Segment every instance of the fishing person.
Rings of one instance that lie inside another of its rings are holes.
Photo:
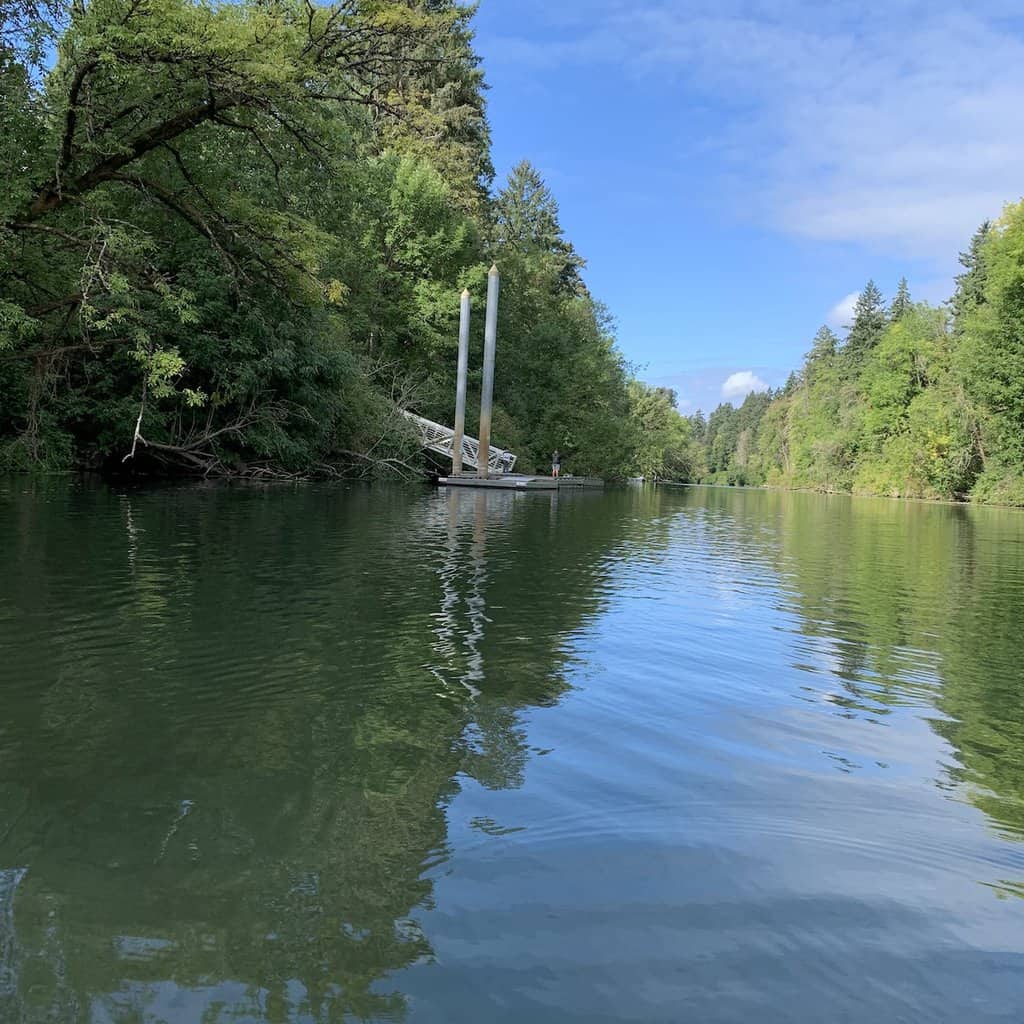
[[[552,458],[551,474],[553,478],[559,479],[561,467],[561,455],[560,451],[556,449],[553,453]]]

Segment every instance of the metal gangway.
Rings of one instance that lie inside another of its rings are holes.
[[[453,459],[454,432],[452,428],[421,417],[407,410],[403,410],[403,415],[418,428],[424,448],[449,458]],[[494,446],[489,446],[488,473],[510,473],[514,468],[518,457],[514,454]],[[479,469],[479,440],[464,435],[462,443],[462,463],[475,469]]]

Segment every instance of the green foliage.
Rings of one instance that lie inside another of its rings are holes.
[[[1009,477],[1018,476],[1024,466],[1024,202],[1006,208],[1003,216],[988,233],[980,251],[985,278],[981,299],[968,303],[961,322],[963,338],[957,355],[957,362],[968,394],[976,404],[980,422],[979,445],[987,476],[1002,473]]]
[[[637,429],[636,449],[633,464],[638,472],[649,480],[691,480],[701,472],[701,451],[693,436],[693,425],[676,410],[676,394],[668,388],[654,388],[634,380],[630,386],[631,413]]]
[[[910,295],[909,286],[905,277],[902,277],[899,283],[897,291],[889,310],[889,320],[895,323],[904,317],[912,308],[912,301]]]
[[[968,251],[960,253],[959,260],[965,271],[957,276],[955,292],[950,302],[956,329],[961,329],[966,315],[978,306],[983,303],[987,277],[986,273],[984,247],[992,229],[991,222],[985,220],[972,237]]]
[[[978,478],[971,493],[975,500],[988,503],[1024,507],[1024,474],[1019,467],[1008,467],[996,464],[985,469]]]
[[[0,434],[6,466],[122,466],[129,452],[135,468],[208,473],[291,474],[396,468],[417,458],[398,408],[408,405],[443,422],[451,420],[459,290],[468,285],[477,297],[473,367],[479,367],[483,294],[490,260],[499,259],[504,278],[495,438],[538,466],[559,446],[571,472],[631,473],[635,439],[625,367],[607,316],[582,286],[583,262],[560,231],[555,199],[532,167],[522,163],[492,202],[488,194],[492,175],[480,63],[472,47],[472,9],[448,0],[358,0],[321,6],[298,0],[247,0],[231,4],[196,4],[188,0],[98,0],[69,6],[9,0],[0,41],[0,170]]]
[[[750,483],[905,497],[943,499],[971,497],[983,501],[1024,506],[1024,205],[1009,206],[999,222],[982,226],[962,260],[967,272],[959,277],[951,312],[911,302],[905,279],[901,282],[888,317],[883,313],[880,293],[871,282],[861,297],[848,339],[843,346],[827,327],[818,331],[803,367],[766,409],[758,408],[753,395],[744,404],[747,415],[725,404],[710,415],[706,432],[694,432],[703,440],[707,464],[705,479],[721,483]]]
[[[713,483],[741,485],[764,483],[764,466],[757,449],[760,422],[772,403],[771,392],[751,392],[738,409],[729,402],[719,406],[709,415],[705,426],[700,412],[689,420],[693,436],[703,448],[703,454],[695,453],[689,461],[698,471],[692,479]]]
[[[887,321],[883,297],[874,282],[870,279],[858,298],[854,308],[854,319],[842,351],[851,371],[855,373],[879,340],[885,328]]]

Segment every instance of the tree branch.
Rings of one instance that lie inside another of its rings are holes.
[[[93,59],[79,66],[74,75],[70,84],[68,94],[68,104],[66,113],[64,133],[56,171],[55,184],[59,193],[63,173],[71,163],[81,90],[89,74],[98,66],[99,62]]]
[[[58,208],[70,197],[79,196],[90,191],[102,182],[113,180],[119,171],[152,150],[211,119],[220,111],[240,105],[244,98],[237,94],[229,94],[219,98],[213,97],[203,103],[180,112],[142,133],[124,147],[123,151],[108,156],[72,182],[64,189],[55,180],[42,187],[18,223],[31,223]]]

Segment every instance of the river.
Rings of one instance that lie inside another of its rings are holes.
[[[998,510],[756,491],[640,488],[565,495],[433,491],[398,487],[184,485],[125,490],[76,480],[0,479],[0,1019],[6,1024],[408,1021],[414,1024],[601,1022],[1018,1022],[1024,1002],[1024,514]]]

